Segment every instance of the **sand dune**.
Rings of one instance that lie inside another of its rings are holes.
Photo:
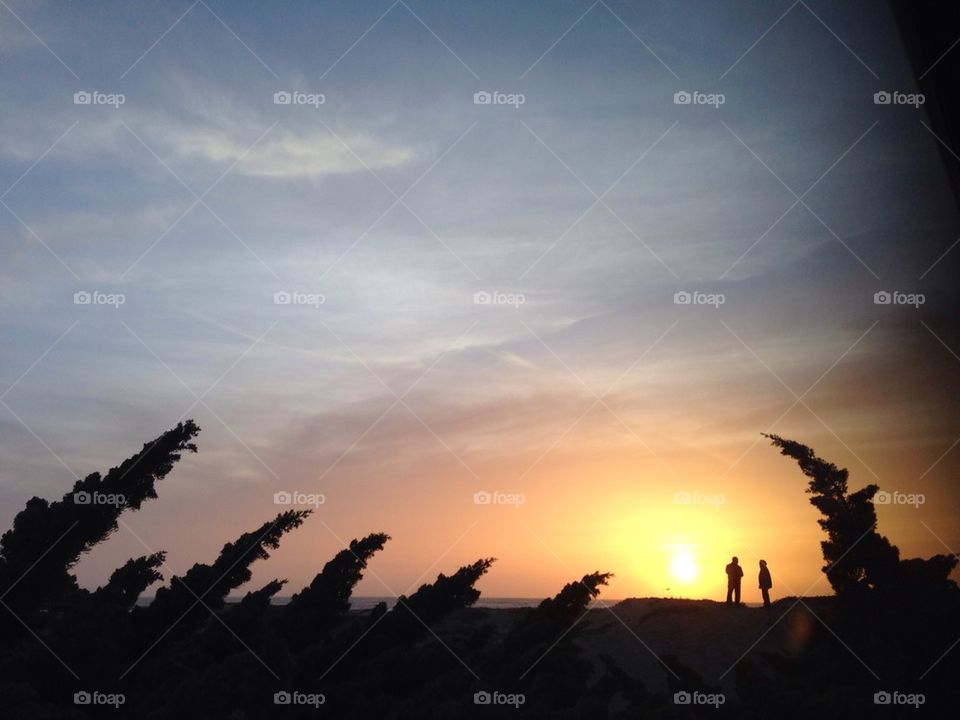
[[[787,656],[796,655],[805,647],[816,619],[812,613],[822,614],[832,603],[832,598],[805,598],[798,604],[795,597],[780,599],[771,608],[735,606],[709,600],[648,599],[626,599],[615,606],[591,609],[582,623],[585,627],[575,641],[595,664],[599,675],[602,655],[609,656],[630,676],[639,678],[650,691],[667,691],[670,672],[664,663],[673,665],[672,659],[699,675],[706,683],[720,687],[728,697],[736,697],[733,667],[743,656],[771,652]]]

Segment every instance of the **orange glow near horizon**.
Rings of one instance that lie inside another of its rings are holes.
[[[354,595],[382,597],[408,593],[483,556],[498,559],[477,585],[484,598],[541,598],[553,596],[566,584],[594,571],[614,573],[599,599],[612,601],[633,597],[674,597],[721,600],[725,597],[725,566],[735,554],[744,570],[743,601],[758,602],[757,560],[767,559],[773,578],[773,599],[796,594],[820,595],[832,592],[822,572],[820,516],[805,494],[806,481],[795,465],[761,443],[730,472],[720,477],[745,449],[739,446],[718,453],[684,447],[660,453],[663,461],[632,447],[592,447],[545,458],[521,483],[516,480],[537,456],[509,465],[475,464],[480,480],[469,476],[454,458],[439,454],[422,456],[373,489],[365,468],[315,485],[306,479],[288,481],[290,488],[324,492],[326,501],[302,527],[286,536],[268,561],[254,563],[252,581],[236,592],[240,595],[277,577],[289,579],[284,595],[298,592],[349,540],[382,530],[393,538],[373,557]],[[271,495],[280,487],[264,483],[239,485],[213,526],[208,508],[219,499],[204,495],[200,461],[220,442],[214,425],[198,455],[188,457],[161,489],[160,498],[125,520],[150,547],[168,549],[168,566],[179,574],[197,562],[211,562],[224,544],[277,512]],[[904,508],[879,506],[880,530],[899,546],[904,557],[927,556],[938,551],[935,537],[919,534]],[[128,532],[118,532],[97,551],[96,563],[85,559],[78,568],[82,586],[95,587],[105,581],[110,571],[144,549]],[[825,441],[812,443],[820,453],[851,467],[851,491],[871,478],[844,457],[843,448]],[[524,494],[523,504],[476,504],[473,494],[481,491]],[[904,458],[877,451],[891,476],[908,473]],[[308,466],[284,466],[284,477],[310,478]],[[950,519],[935,520],[948,504],[932,505],[931,527],[946,525]],[[168,507],[180,508],[172,522]],[[170,542],[179,536],[190,542]]]

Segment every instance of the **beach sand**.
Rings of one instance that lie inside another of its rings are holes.
[[[593,666],[594,680],[602,674],[605,661],[611,661],[629,676],[640,681],[648,692],[670,692],[672,680],[675,686],[683,687],[692,679],[718,689],[730,698],[736,698],[734,666],[749,655],[753,662],[762,662],[765,652],[784,657],[794,657],[802,651],[819,621],[817,617],[828,617],[834,600],[830,597],[790,598],[778,599],[771,608],[727,605],[718,601],[655,598],[629,599],[607,605],[599,602],[586,612],[569,637],[583,655]],[[492,627],[497,635],[504,634],[525,615],[526,609],[500,609],[476,607],[455,613],[437,625],[436,630],[441,637],[463,637],[482,625]],[[680,678],[672,676],[671,667]]]

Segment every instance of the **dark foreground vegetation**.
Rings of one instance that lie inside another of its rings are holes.
[[[875,484],[850,494],[845,471],[817,457],[808,447],[772,435],[770,439],[808,475],[811,501],[822,513],[824,570],[837,596],[821,607],[801,649],[792,653],[748,652],[730,673],[733,689],[720,705],[676,704],[675,692],[721,694],[721,678],[703,677],[674,657],[663,655],[663,682],[652,684],[628,673],[610,657],[586,658],[583,616],[611,575],[597,571],[569,584],[535,608],[509,612],[507,623],[492,622],[489,613],[469,616],[480,593],[473,585],[491,568],[494,558],[481,558],[399,599],[392,611],[383,604],[364,614],[349,611],[349,599],[367,564],[391,539],[383,532],[353,540],[283,607],[270,603],[287,581],[276,579],[228,604],[226,596],[251,579],[250,564],[267,558],[285,534],[307,521],[310,511],[285,511],[224,546],[218,557],[171,578],[147,607],[135,604],[142,591],[162,578],[163,552],[130,559],[93,592],[80,588],[71,570],[83,555],[118,529],[119,515],[157,497],[156,485],[194,445],[199,428],[189,420],[168,431],[104,476],[96,472],[81,480],[58,502],[32,497],[0,541],[0,716],[7,718],[140,718],[241,719],[303,717],[383,718],[536,717],[861,717],[906,711],[872,704],[874,692],[924,693],[924,710],[951,708],[960,650],[934,662],[960,635],[958,587],[947,578],[958,560],[952,556],[902,560],[898,549],[876,531]]]

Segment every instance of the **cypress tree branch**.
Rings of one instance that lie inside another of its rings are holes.
[[[96,472],[74,483],[72,490],[57,501],[50,502],[37,497],[32,498],[15,518],[12,526],[0,539],[0,592],[11,590],[4,601],[23,610],[30,610],[77,589],[76,580],[69,572],[83,553],[104,540],[118,528],[117,519],[125,509],[138,510],[146,499],[157,498],[155,484],[169,473],[184,451],[196,452],[196,445],[191,441],[201,430],[191,419],[160,435],[152,442],[144,444],[143,449],[103,476]]]

